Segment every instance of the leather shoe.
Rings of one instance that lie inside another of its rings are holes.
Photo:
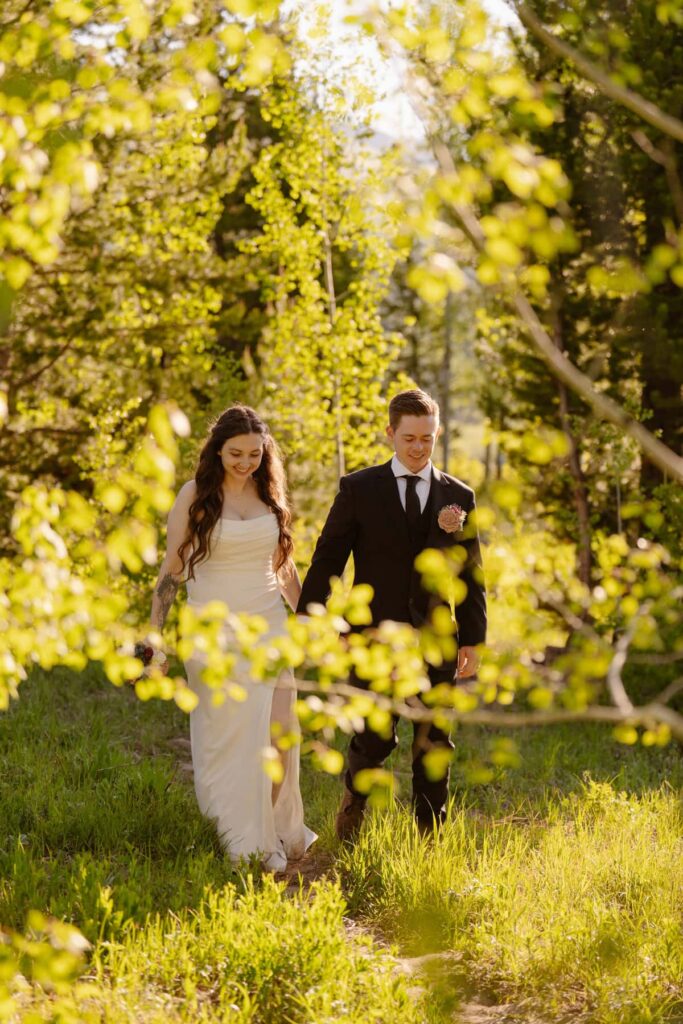
[[[365,812],[366,803],[365,798],[345,788],[344,796],[335,820],[335,830],[339,841],[353,841],[361,826]]]

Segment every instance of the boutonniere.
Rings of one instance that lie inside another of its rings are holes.
[[[450,504],[441,509],[438,516],[438,524],[441,529],[448,533],[453,533],[462,530],[468,514],[458,504]]]

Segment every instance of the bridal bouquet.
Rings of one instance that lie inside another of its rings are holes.
[[[151,667],[162,665],[166,661],[166,657],[163,651],[157,650],[150,644],[146,642],[136,642],[134,648],[134,656],[143,663],[143,673],[130,683],[135,683],[140,679],[149,677]]]

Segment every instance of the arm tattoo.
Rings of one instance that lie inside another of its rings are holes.
[[[163,626],[173,602],[180,584],[171,574],[167,574],[159,582],[156,589],[156,594],[159,600],[159,619],[158,626],[160,630]]]

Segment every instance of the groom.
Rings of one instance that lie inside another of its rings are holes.
[[[341,575],[351,552],[354,557],[355,583],[371,584],[374,594],[371,604],[373,626],[388,619],[420,626],[426,622],[436,599],[422,588],[419,575],[412,566],[416,557],[424,548],[464,547],[468,556],[461,577],[467,588],[467,595],[457,609],[458,639],[457,675],[460,680],[477,672],[477,646],[486,640],[486,604],[478,537],[473,519],[459,530],[464,512],[469,517],[475,506],[474,492],[459,480],[434,468],[431,458],[439,431],[439,406],[427,393],[417,389],[398,393],[390,403],[387,433],[396,454],[384,465],[360,470],[341,479],[339,490],[319,538],[297,607],[303,614],[311,602],[324,604],[329,594],[329,579]],[[351,839],[361,825],[367,798],[354,789],[354,779],[360,770],[380,767],[397,744],[395,718],[390,737],[381,736],[368,728],[353,736],[349,748],[344,797],[335,822],[339,839]],[[415,723],[413,750],[413,806],[419,827],[425,832],[444,819],[448,792],[448,775],[436,780],[430,779],[423,763],[424,754],[435,747],[454,749],[448,734],[431,725],[425,734],[425,726]],[[428,668],[431,685],[455,680],[456,662]],[[457,506],[445,514],[445,506]]]

